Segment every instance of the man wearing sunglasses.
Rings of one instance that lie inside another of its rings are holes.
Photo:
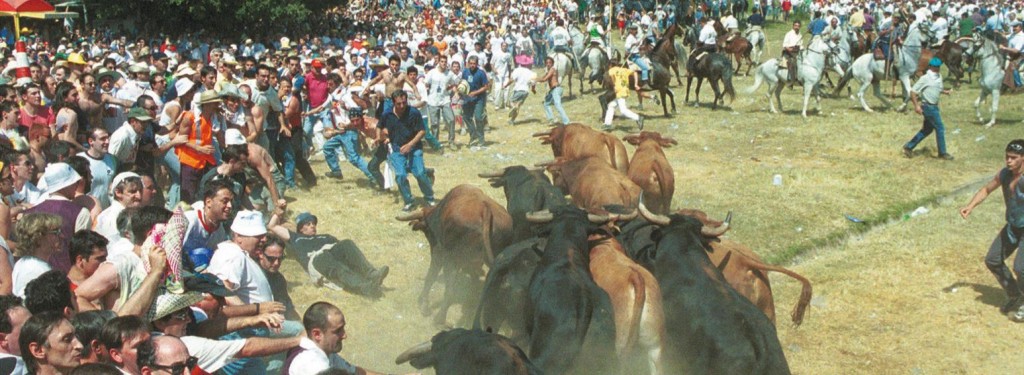
[[[138,346],[138,361],[141,374],[170,374],[175,375],[190,374],[197,362],[196,357],[190,356],[187,348],[182,340],[172,336],[163,335],[154,337]]]

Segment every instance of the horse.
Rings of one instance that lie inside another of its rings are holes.
[[[558,76],[558,82],[566,84],[569,89],[569,93],[568,97],[572,98],[574,96],[572,92],[572,79],[576,69],[573,67],[572,57],[567,53],[561,52],[557,52],[552,55],[554,64],[553,65]]]
[[[896,69],[898,74],[897,77],[903,88],[903,103],[897,108],[897,112],[905,110],[910,99],[911,84],[910,79],[916,72],[922,49],[922,43],[931,39],[930,28],[930,23],[926,22],[920,22],[916,28],[911,28],[907,33],[902,45],[898,50],[894,50],[895,57],[893,60],[892,68]]]
[[[579,73],[580,89],[582,94],[584,77],[587,76],[587,80],[590,86],[590,90],[593,91],[595,82],[601,83],[603,77],[607,71],[609,63],[608,56],[597,48],[587,48],[580,57],[579,64],[580,69]],[[589,67],[590,73],[588,77],[585,73]]]
[[[650,54],[650,59],[651,67],[649,81],[649,86],[644,86],[637,92],[639,101],[639,109],[643,110],[643,92],[650,92],[657,91],[660,95],[660,100],[665,117],[671,117],[668,111],[668,101],[666,101],[666,96],[670,100],[673,114],[677,112],[674,98],[674,94],[668,87],[671,81],[671,72],[669,67],[671,63],[670,57],[664,53],[656,50]],[[605,86],[606,90],[612,87],[606,77]],[[618,51],[614,51],[616,59],[620,59],[622,55]],[[655,98],[656,103],[659,101],[657,96]],[[631,80],[630,85],[636,85]]]
[[[871,52],[871,46],[873,42],[872,38],[868,35],[860,28],[856,28],[849,26],[849,23],[845,23],[842,27],[844,35],[850,45],[850,56],[861,56],[866,53]]]
[[[717,43],[719,48],[727,54],[732,56],[737,63],[734,74],[738,74],[743,61],[748,62],[748,68],[745,75],[749,75],[750,69],[754,64],[751,58],[752,45],[745,37],[738,35],[728,35],[726,30],[718,20],[715,20],[713,25],[718,34]]]
[[[723,54],[715,52],[710,54],[709,56],[696,62],[688,75],[687,86],[687,93],[684,102],[689,102],[689,97],[690,89],[693,78],[697,78],[697,85],[694,106],[699,106],[699,94],[700,88],[704,79],[707,78],[714,91],[715,95],[712,105],[712,110],[716,109],[720,100],[724,103],[724,96],[729,94],[730,102],[735,99],[735,90],[731,80],[734,73],[729,58]],[[718,80],[723,80],[724,91],[720,91],[718,85]]]
[[[806,49],[801,51],[798,58],[797,80],[803,83],[803,104],[802,115],[805,119],[811,93],[815,94],[817,110],[820,114],[820,92],[818,88],[824,71],[827,58],[835,53],[820,36],[815,36]],[[747,91],[748,95],[754,93],[763,82],[767,82],[768,88],[767,96],[772,114],[777,112],[775,106],[771,100],[771,96],[773,92],[781,111],[781,92],[783,88],[783,83],[788,82],[788,70],[779,67],[779,58],[773,58],[758,66],[755,72],[755,82]]]
[[[979,96],[975,101],[974,105],[979,122],[984,122],[980,109],[981,105],[989,94],[993,97],[990,109],[990,120],[984,125],[989,128],[996,123],[996,115],[998,108],[1001,88],[1004,77],[1004,69],[1005,60],[994,41],[983,37],[976,32],[972,38],[961,38],[961,40],[968,40],[972,42],[970,47],[966,53],[972,57],[981,68],[981,75],[978,81],[981,89]]]
[[[678,84],[682,85],[679,65],[685,62],[679,57],[683,56],[687,56],[685,52],[685,47],[677,44],[675,38],[684,36],[684,30],[678,25],[673,23],[666,28],[661,37],[656,43],[652,50],[651,54],[658,53],[664,54],[668,59],[665,64],[666,68],[670,68],[674,73]]]
[[[880,81],[884,76],[884,60],[876,60],[874,54],[869,52],[863,54],[854,61],[839,82],[832,95],[838,95],[841,90],[848,83],[851,78],[856,78],[861,84],[856,94],[863,109],[867,112],[873,112],[864,99],[864,94],[868,86],[872,85],[874,95],[882,101],[887,107],[892,107],[891,102],[882,94],[880,86]]]
[[[767,41],[766,36],[763,30],[760,26],[752,26],[743,33],[745,37],[751,45],[752,49],[750,54],[754,65],[760,64],[761,57],[764,52]]]
[[[918,62],[918,68],[915,75],[921,76],[927,69],[928,63],[932,57],[938,57],[946,66],[949,74],[946,76],[952,78],[954,87],[959,87],[960,81],[963,77],[964,73],[962,64],[964,49],[958,42],[954,42],[947,40],[943,40],[940,46],[936,49],[924,49]]]

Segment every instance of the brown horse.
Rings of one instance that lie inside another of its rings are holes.
[[[665,56],[667,59],[665,63],[674,73],[678,84],[682,85],[679,69],[679,65],[682,61],[679,55],[685,54],[680,50],[681,46],[676,46],[675,40],[675,36],[684,37],[683,29],[678,25],[673,23],[665,30],[661,37],[656,43],[651,52],[652,60],[655,53]]]
[[[964,51],[960,43],[944,40],[938,49],[929,48],[922,51],[917,70],[915,75],[919,76],[924,74],[932,57],[938,57],[946,66],[949,73],[953,78],[954,87],[959,87],[960,81],[963,77],[964,73],[962,66],[962,60]]]
[[[731,56],[736,63],[735,74],[739,73],[743,60],[749,64],[745,75],[749,75],[749,70],[755,65],[751,58],[752,44],[746,38],[738,34],[734,35],[729,35],[723,25],[718,20],[714,20],[714,26],[715,30],[718,34],[717,41],[720,50],[726,54]]]

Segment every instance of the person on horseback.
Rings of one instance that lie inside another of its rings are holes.
[[[1021,78],[1018,68],[1020,60],[1024,51],[1024,25],[1019,21],[1014,21],[1011,25],[1013,32],[1008,38],[1007,46],[999,46],[999,50],[1006,55],[1006,75],[1003,81],[1011,90],[1021,86]]]
[[[714,27],[715,19],[708,17],[705,21],[704,25],[700,32],[698,39],[698,47],[694,48],[689,57],[687,67],[688,75],[691,70],[692,71],[703,54],[708,53],[713,53],[717,51],[717,33]]]
[[[842,37],[842,29],[840,26],[838,17],[832,17],[830,23],[822,32],[821,36],[824,40],[828,42],[832,42],[839,41]]]
[[[600,21],[600,15],[594,14],[587,26],[587,32],[589,36],[589,45],[598,48],[607,54],[604,48],[604,44],[605,32]]]
[[[782,45],[782,57],[780,63],[780,67],[788,70],[788,79],[791,88],[796,80],[797,67],[796,58],[802,46],[802,34],[800,33],[801,25],[801,21],[794,21],[791,29],[784,37]]]
[[[565,53],[570,59],[573,65],[574,70],[578,70],[578,65],[576,59],[569,46],[571,42],[571,38],[567,30],[564,25],[564,21],[561,19],[556,20],[556,27],[551,32],[549,36],[551,43],[553,53]]]
[[[624,49],[628,52],[628,59],[638,66],[641,70],[641,87],[649,78],[650,67],[641,54],[641,47],[644,41],[637,35],[638,26],[634,24],[629,27],[629,35],[627,35],[624,45]]]
[[[723,27],[726,31],[726,34],[730,36],[737,35],[738,33],[738,20],[734,17],[730,11],[727,11],[720,21]]]

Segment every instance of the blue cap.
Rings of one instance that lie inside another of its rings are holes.
[[[212,257],[213,253],[210,249],[206,248],[197,248],[189,251],[188,256],[193,265],[193,269],[195,273],[201,273],[207,268]]]
[[[932,67],[940,67],[942,64],[942,62],[940,58],[936,57],[932,57],[929,62],[929,66]]]
[[[296,218],[296,229],[300,228],[305,224],[309,222],[313,222],[315,223],[319,221],[316,216],[308,212],[303,212],[298,214]]]

